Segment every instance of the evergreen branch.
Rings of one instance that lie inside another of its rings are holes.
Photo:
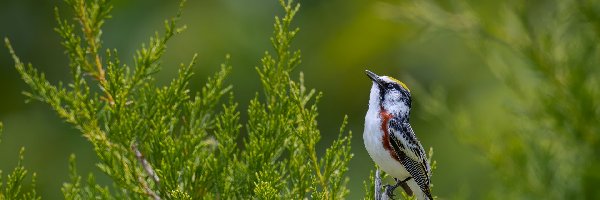
[[[87,83],[83,77],[82,70],[82,66],[85,70],[86,66],[91,66],[86,58],[86,52],[81,44],[81,38],[74,32],[75,26],[69,23],[68,20],[63,20],[60,16],[59,8],[55,7],[55,19],[59,25],[54,29],[61,37],[63,41],[61,43],[66,50],[69,58],[70,62],[71,75],[73,76],[73,83],[72,87],[75,93],[75,97],[82,99],[87,99],[89,94],[89,87]]]
[[[76,158],[73,153],[69,158],[69,175],[70,183],[64,183],[61,190],[65,199],[69,200],[92,199],[107,199],[105,200],[116,199],[110,193],[107,187],[101,187],[95,183],[94,175],[90,173],[88,177],[87,184],[82,182],[82,177],[78,173],[76,167]]]
[[[27,199],[38,200],[42,198],[36,194],[35,190],[36,180],[36,173],[32,173],[31,180],[30,186],[24,187],[24,181],[28,174],[28,172],[23,165],[24,155],[25,149],[26,148],[22,147],[19,152],[19,158],[16,166],[11,173],[8,174],[6,182],[2,181],[3,177],[1,169],[0,172],[0,199]]]
[[[87,48],[95,66],[95,70],[91,71],[97,81],[98,81],[106,96],[105,98],[110,105],[114,105],[114,100],[112,94],[105,90],[108,85],[105,75],[105,71],[99,54],[100,44],[101,27],[106,19],[110,17],[109,13],[112,9],[108,1],[104,0],[96,0],[92,2],[92,5],[86,5],[85,0],[72,0],[75,2],[67,1],[72,5],[76,15],[76,17],[80,24],[88,46]],[[93,67],[89,67],[88,69],[93,69]]]
[[[19,58],[16,54],[8,38],[5,38],[5,43],[15,63],[15,67],[20,74],[22,79],[32,88],[33,93],[25,93],[25,95],[31,98],[47,103],[58,113],[60,117],[64,118],[66,121],[75,125],[79,125],[79,120],[72,111],[64,107],[63,102],[65,101],[70,104],[74,104],[69,99],[65,98],[67,92],[63,88],[60,89],[53,85],[48,82],[45,78],[44,74],[37,71],[37,69],[33,68],[31,64],[25,65]]]

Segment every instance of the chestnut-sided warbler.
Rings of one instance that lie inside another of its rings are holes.
[[[411,106],[411,96],[410,91],[404,83],[388,76],[379,76],[372,72],[366,70],[366,74],[373,82],[370,93],[369,106],[368,111],[365,117],[365,126],[363,136],[365,146],[370,156],[379,167],[389,175],[395,178],[396,185],[386,185],[386,192],[388,196],[393,196],[393,192],[396,187],[401,186],[408,195],[414,195],[420,200],[433,199],[430,190],[430,167],[424,150],[409,123],[409,117]]]

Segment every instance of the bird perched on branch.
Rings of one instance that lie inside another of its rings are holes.
[[[369,106],[368,111],[365,117],[365,126],[363,136],[365,146],[370,156],[379,167],[389,175],[395,178],[397,184],[393,185],[386,185],[386,192],[388,196],[392,197],[395,189],[400,185],[409,196],[415,195],[420,200],[429,200],[433,199],[430,191],[430,166],[422,146],[416,137],[412,128],[409,122],[409,118],[411,106],[411,96],[410,91],[404,83],[388,76],[379,76],[372,72],[366,70],[366,74],[373,82],[370,93]]]

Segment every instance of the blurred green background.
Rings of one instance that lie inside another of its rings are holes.
[[[337,0],[324,1],[300,1],[302,7],[293,25],[302,28],[293,46],[302,50],[303,61],[298,70],[304,72],[307,85],[325,93],[320,104],[319,124],[323,137],[321,151],[336,137],[344,115],[349,115],[349,127],[354,133],[352,148],[355,156],[350,165],[349,199],[358,199],[364,196],[363,184],[374,166],[363,146],[362,131],[371,83],[364,73],[366,69],[403,80],[412,89],[414,105],[411,122],[425,148],[434,147],[434,158],[438,164],[433,176],[434,194],[445,199],[471,199],[512,197],[560,199],[565,198],[594,198],[599,175],[593,172],[597,164],[597,124],[600,111],[598,93],[597,38],[594,21],[579,23],[577,16],[569,15],[590,8],[588,21],[596,18],[595,2],[577,1],[590,7],[548,1],[469,2],[435,1],[425,4],[401,1]],[[261,87],[254,68],[265,51],[271,48],[269,38],[272,32],[273,16],[282,12],[276,0],[246,1],[240,0],[189,1],[185,6],[182,23],[187,25],[187,30],[170,41],[163,62],[163,70],[157,75],[160,85],[175,77],[178,63],[187,63],[195,52],[200,55],[191,88],[199,89],[206,76],[215,72],[229,53],[234,71],[228,80],[242,109]],[[21,92],[28,89],[15,70],[6,48],[0,48],[0,119],[5,127],[0,146],[0,169],[7,171],[16,165],[19,147],[26,146],[25,167],[38,174],[38,191],[47,199],[61,199],[60,185],[68,179],[67,159],[70,154],[75,152],[80,172],[98,172],[93,164],[96,159],[91,147],[77,131],[61,121],[47,106],[38,102],[27,103]],[[45,72],[51,82],[70,81],[67,60],[54,29],[53,6],[66,7],[62,1],[0,0],[0,36],[9,38],[20,58]],[[156,31],[162,32],[163,21],[176,13],[178,3],[174,1],[145,0],[141,1],[115,0],[111,19],[103,27],[104,48],[118,48],[122,61],[131,63],[134,50]],[[578,110],[561,110],[560,105],[582,105]],[[581,54],[579,59],[558,60],[554,57],[572,57]],[[554,69],[547,73],[535,67],[547,66]],[[541,34],[540,40],[550,42],[538,44],[536,34]],[[550,108],[556,108],[558,114],[547,114]],[[106,177],[97,176],[100,182],[110,182]],[[514,24],[520,20],[525,23],[525,28]],[[568,121],[571,115],[577,116],[578,121]],[[560,80],[554,85],[545,83],[555,79]],[[569,51],[589,47],[589,51]],[[575,67],[580,74],[569,73]],[[583,90],[569,93],[575,87]],[[503,41],[490,45],[497,38]],[[567,81],[560,81],[565,72]],[[567,125],[556,125],[559,120]]]

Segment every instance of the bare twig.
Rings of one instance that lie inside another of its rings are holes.
[[[378,168],[375,173],[375,180],[374,187],[375,195],[374,193],[375,200],[388,200],[389,198],[389,196],[384,192],[386,191],[383,185],[382,184],[382,180],[381,176],[380,171]]]
[[[138,176],[138,180],[141,184],[146,193],[150,196],[155,200],[162,200],[160,196],[158,195],[153,191],[149,187],[145,180],[142,177]]]
[[[133,143],[131,148],[134,152],[136,157],[138,160],[142,165],[147,174],[153,179],[156,184],[159,184],[160,181],[159,178],[155,172],[152,167],[144,157],[142,153],[138,150],[137,145],[136,143]]]
[[[381,190],[381,184],[380,171],[377,169],[375,173],[374,187],[374,199],[377,200],[381,200],[382,195]]]
[[[148,176],[152,177],[152,180],[156,183],[154,184],[158,185],[160,181],[159,178],[155,172],[152,167],[144,157],[137,147],[137,144],[134,142],[131,146],[131,148],[134,152],[136,157],[141,164]],[[161,200],[161,197],[154,192],[148,185],[144,178],[138,176],[138,180],[141,184],[143,188],[149,196],[150,196],[155,200]]]

